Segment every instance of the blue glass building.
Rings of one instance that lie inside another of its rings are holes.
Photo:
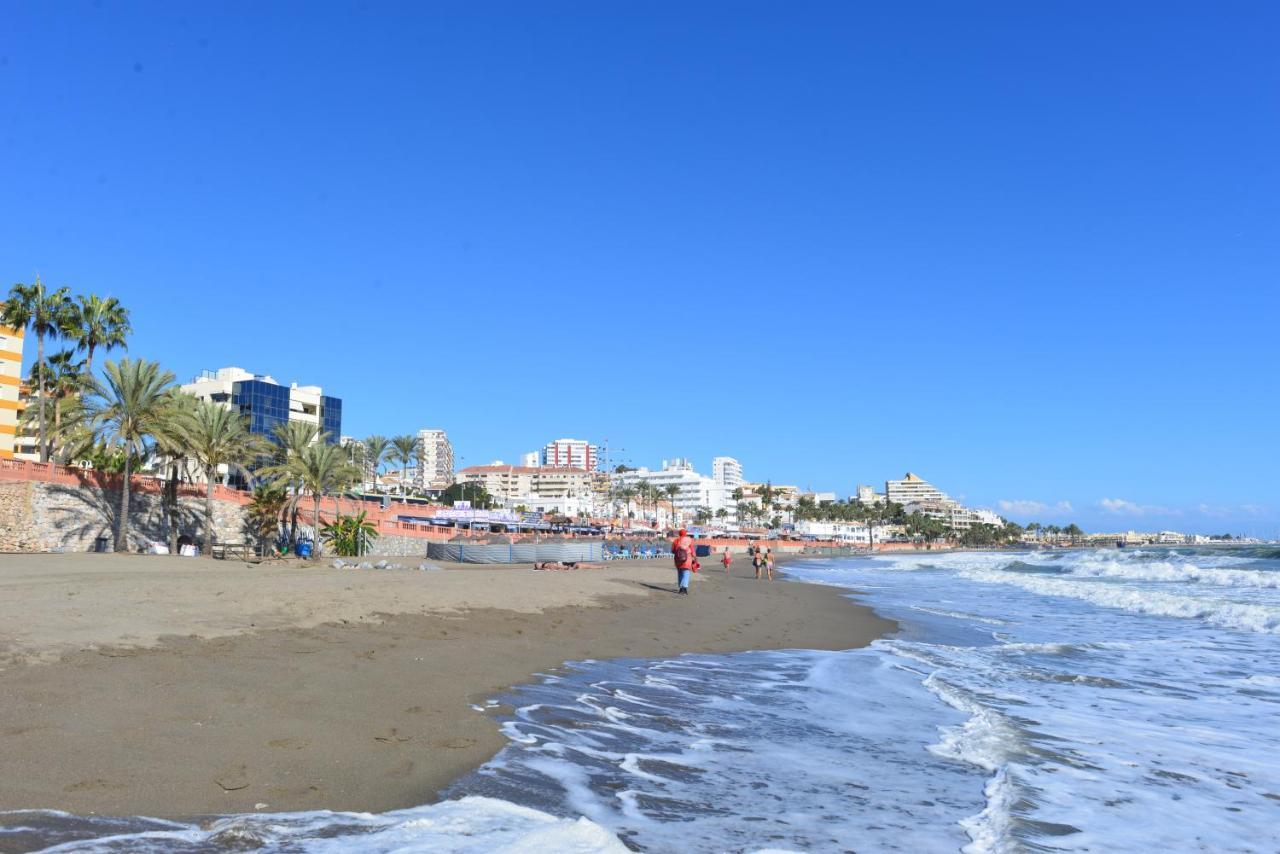
[[[290,405],[290,388],[270,382],[255,379],[235,381],[232,385],[231,404],[248,419],[250,432],[274,438],[274,432],[278,426],[289,421]],[[341,399],[330,396],[321,396],[319,416],[321,430],[328,434],[326,442],[333,444],[338,442],[341,435],[342,405]]]

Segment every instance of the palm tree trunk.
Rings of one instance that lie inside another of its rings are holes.
[[[128,552],[127,542],[129,519],[130,489],[131,461],[128,447],[126,444],[119,512],[117,523],[117,531],[115,547],[115,552],[124,553]]]
[[[204,519],[205,537],[207,544],[207,554],[212,558],[212,548],[214,541],[213,514],[213,502],[214,480],[216,469],[212,468],[206,470],[207,485],[205,503]]]
[[[320,541],[320,515],[321,495],[318,491],[313,498],[314,515],[313,516],[313,529],[312,558],[319,557]]]
[[[38,344],[37,366],[38,380],[39,408],[38,418],[39,428],[38,442],[40,450],[41,463],[48,462],[48,455],[46,443],[45,414],[45,378],[43,349],[44,337],[42,332],[37,334]]]
[[[177,505],[178,469],[176,463],[170,465],[170,476],[166,483],[164,501],[166,516],[166,523],[170,553],[176,555],[178,551]]]
[[[93,360],[94,356],[95,344],[91,342],[88,345],[86,365],[86,374],[92,377]]]
[[[54,401],[54,421],[52,434],[49,438],[49,451],[48,455],[51,459],[54,456],[53,451],[53,446],[60,433],[60,408],[61,398],[55,396]]]
[[[300,496],[297,492],[297,487],[295,486],[290,488],[294,493],[294,499],[290,502],[291,506],[291,513],[289,531],[289,543],[290,551],[294,550],[297,544],[298,511],[297,507]]]

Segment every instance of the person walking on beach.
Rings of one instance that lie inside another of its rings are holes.
[[[672,541],[671,548],[677,573],[678,594],[687,595],[690,579],[695,563],[695,549],[692,537],[688,536],[686,529],[680,528],[676,538]]]
[[[754,569],[755,579],[759,580],[761,576],[761,569],[762,557],[759,545],[755,544],[749,547],[752,556],[752,564]]]
[[[727,545],[723,550],[722,562],[726,576],[730,576],[730,570],[731,560],[730,549]]]
[[[766,547],[765,552],[765,564],[767,572],[767,576],[770,581],[774,580],[774,557],[771,548]]]

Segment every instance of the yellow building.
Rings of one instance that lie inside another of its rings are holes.
[[[20,407],[20,392],[24,330],[14,330],[8,327],[0,326],[0,459],[10,459],[14,458],[14,447]]]

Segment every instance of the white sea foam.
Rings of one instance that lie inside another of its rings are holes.
[[[94,854],[101,852],[164,852],[250,849],[265,852],[303,851],[319,854],[331,852],[394,852],[425,851],[458,853],[555,851],[579,854],[621,854],[628,849],[612,834],[589,820],[561,818],[516,804],[484,797],[470,797],[381,814],[318,812],[234,816],[218,820],[207,827],[169,822],[155,829],[109,834],[93,840],[76,839],[48,847],[43,851]],[[78,819],[86,830],[92,827],[93,818]]]
[[[963,577],[977,582],[1013,585],[1037,594],[1075,598],[1100,606],[1121,609],[1140,614],[1202,620],[1212,625],[1255,632],[1280,633],[1280,607],[1236,601],[1220,597],[1177,594],[1138,588],[1099,584],[1068,579],[982,569],[961,571]]]

